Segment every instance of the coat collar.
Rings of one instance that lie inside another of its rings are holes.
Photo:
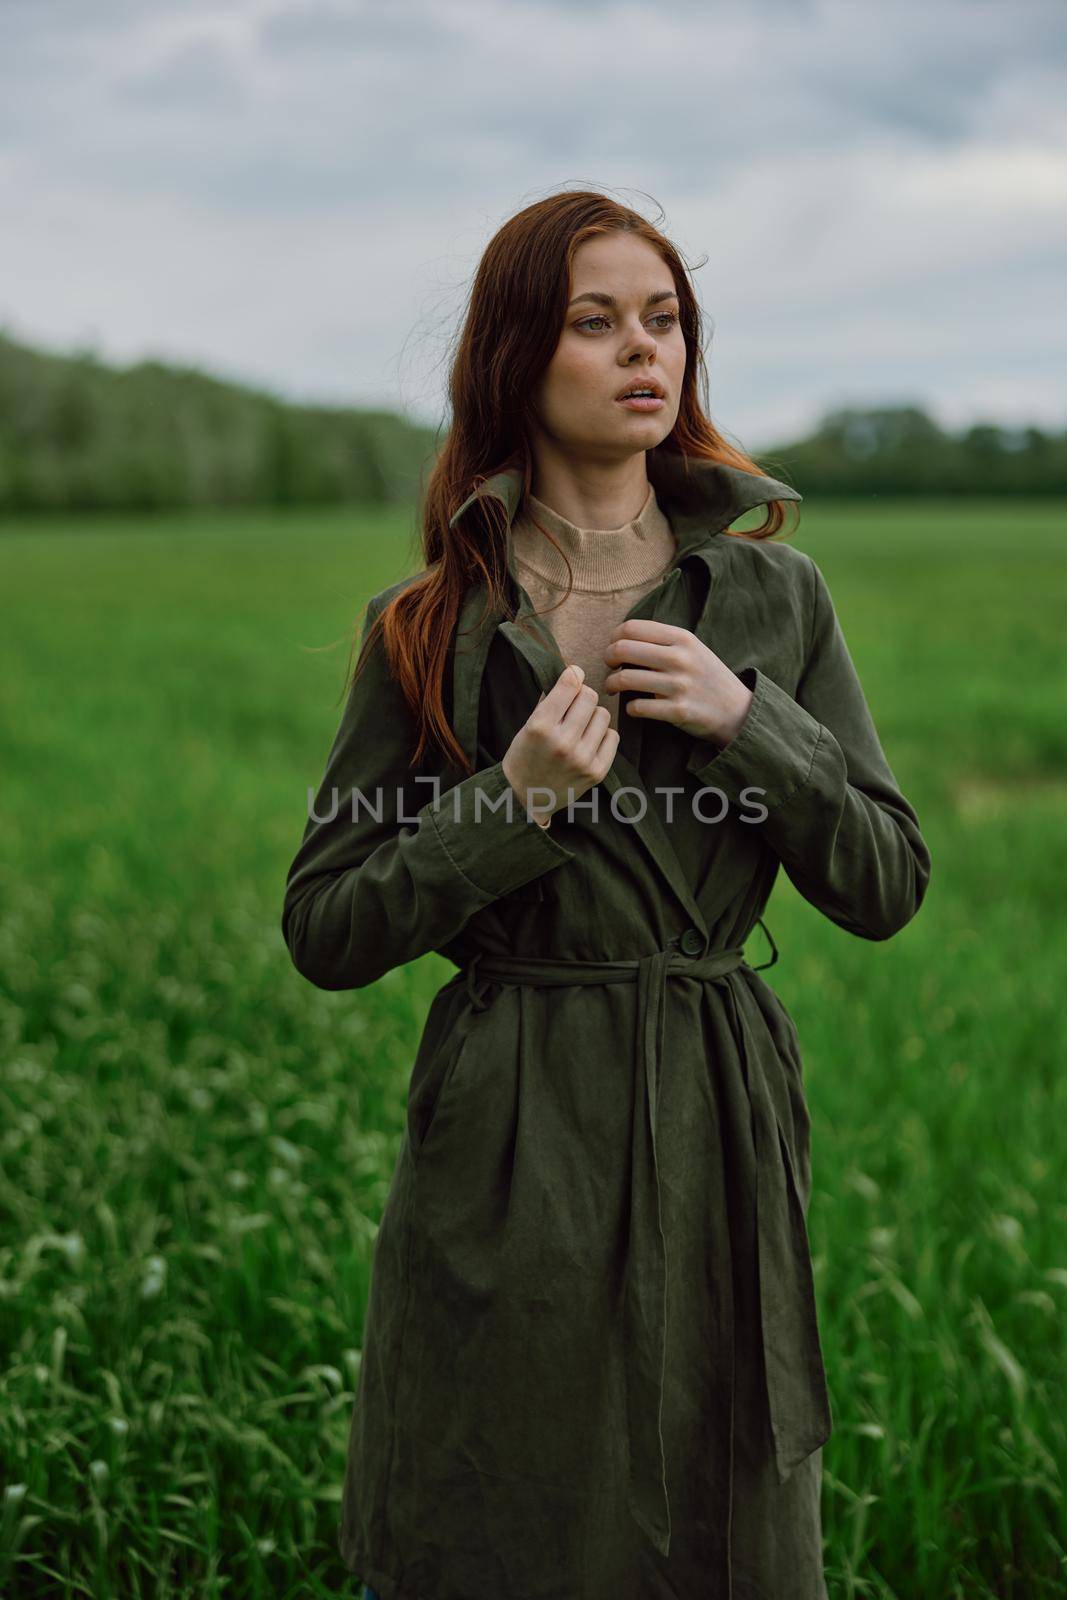
[[[670,521],[678,548],[662,582],[676,586],[683,566],[691,559],[701,570],[704,597],[696,628],[698,632],[711,594],[715,568],[731,541],[722,539],[723,530],[747,510],[774,500],[802,500],[799,491],[772,477],[681,453],[650,451],[647,458],[649,479],[657,493],[657,502]],[[532,601],[520,582],[514,561],[512,527],[523,493],[523,470],[515,464],[492,475],[477,487],[448,520],[451,527],[481,499],[497,498],[506,514],[507,566],[518,600],[512,621],[489,609],[484,584],[470,585],[460,608],[454,657],[455,732],[473,765],[477,766],[476,730],[482,677],[493,634],[499,629],[531,663],[545,688],[550,674],[553,681],[563,667],[550,630],[536,614]],[[640,722],[633,740],[635,756],[640,748]],[[649,599],[654,613],[663,585]],[[670,608],[669,592],[662,602]]]
[[[670,451],[658,454],[654,451],[648,453],[648,477],[656,491],[658,503],[671,522],[677,543],[676,564],[703,548],[745,511],[774,500],[802,500],[802,495],[789,485],[764,474],[748,472],[729,465]],[[523,492],[523,469],[513,465],[490,476],[469,495],[449,520],[452,527],[479,499],[496,498],[504,507],[507,523],[507,564],[514,577],[512,527]]]

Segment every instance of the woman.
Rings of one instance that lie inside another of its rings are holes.
[[[819,567],[797,547],[771,540],[796,494],[722,439],[699,402],[700,312],[678,252],[648,221],[597,192],[568,192],[527,207],[497,232],[481,262],[451,376],[452,425],[424,496],[424,569],[370,601],[358,669],[287,886],[282,927],[296,968],[323,989],[358,988],[432,949],[460,968],[432,999],[409,1085],[407,1126],[378,1233],[343,1494],[339,1549],[372,1600],[625,1600],[656,1596],[813,1600],[824,1595],[820,1515],[821,1448],[831,1431],[805,1221],[811,1186],[809,1125],[795,1025],[773,990],[741,954],[781,866],[812,906],[860,938],[888,939],[915,915],[929,882],[930,854],[884,755]],[[731,536],[728,524],[756,504],[769,507],[759,530]]]

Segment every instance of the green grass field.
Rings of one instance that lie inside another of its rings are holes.
[[[0,798],[0,1214],[0,1593],[6,1596],[312,1597],[351,1592],[335,1543],[346,1431],[358,1367],[371,1247],[403,1128],[407,1076],[428,1000],[453,967],[435,954],[361,992],[321,993],[293,970],[278,927],[284,880],[339,717],[350,630],[366,597],[413,568],[409,513],[327,511],[9,523],[0,528],[3,794]],[[918,812],[934,858],[931,890],[915,923],[884,945],[853,938],[822,917],[780,876],[767,916],[782,955],[770,978],[799,1025],[813,1125],[814,1191],[809,1219],[836,1432],[825,1450],[826,1567],[831,1596],[1037,1600],[1067,1594],[1064,1359],[1067,1310],[1067,1080],[1065,1057],[1067,714],[1061,636],[1067,608],[1067,521],[1061,501],[818,505],[806,500],[796,541],[824,570],[892,765]]]

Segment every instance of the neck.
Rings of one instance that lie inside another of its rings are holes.
[[[574,526],[588,529],[611,530],[620,528],[637,518],[647,503],[650,485],[646,470],[645,453],[640,452],[621,463],[584,465],[577,469],[572,461],[546,458],[543,452],[536,463],[531,483],[531,492],[541,503],[551,507]]]
[[[511,538],[514,557],[521,569],[553,588],[569,589],[572,579],[574,592],[614,593],[640,586],[658,577],[674,558],[676,546],[671,524],[660,508],[651,485],[647,485],[645,502],[636,515],[619,526],[602,529],[578,526],[536,496],[529,496],[512,525]]]

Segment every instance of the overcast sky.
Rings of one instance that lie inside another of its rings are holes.
[[[294,398],[386,406],[434,423],[442,416],[446,350],[480,251],[510,214],[559,187],[604,188],[661,223],[691,264],[709,323],[713,419],[745,448],[757,450],[802,434],[830,405],[919,402],[951,428],[976,419],[1067,427],[1067,4],[1059,0],[760,0],[626,4],[611,0],[336,0],[0,0],[0,322],[10,335],[55,350],[90,348],[121,364],[148,354],[202,367]]]

